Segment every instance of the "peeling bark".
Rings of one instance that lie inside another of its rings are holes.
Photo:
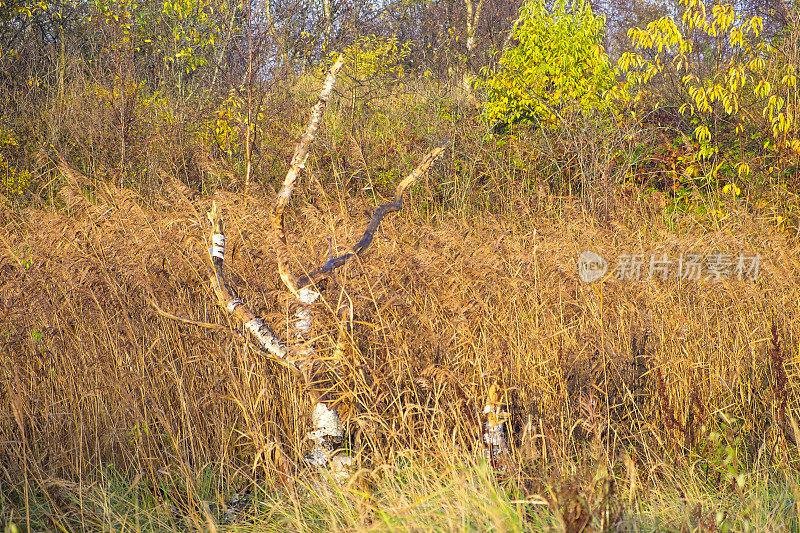
[[[209,274],[213,290],[220,306],[233,316],[240,320],[253,341],[259,349],[290,367],[302,376],[301,366],[287,358],[289,352],[287,348],[269,328],[264,324],[263,320],[250,310],[238,296],[235,289],[228,282],[224,272],[225,240],[224,225],[221,212],[214,201],[211,211],[207,215],[212,227],[212,245],[209,249],[209,257],[211,264]]]
[[[315,429],[306,436],[316,444],[306,457],[306,461],[314,466],[323,467],[327,465],[329,461],[335,453],[337,445],[341,443],[344,437],[344,433],[339,415],[337,410],[328,406],[325,402],[317,402],[312,413],[312,422]]]

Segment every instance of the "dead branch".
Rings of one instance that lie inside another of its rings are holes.
[[[271,360],[298,374],[302,378],[306,377],[302,373],[298,371],[297,365],[292,361],[283,360],[270,353],[263,351],[260,346],[244,335],[239,331],[224,325],[193,320],[175,315],[161,308],[154,300],[148,298],[146,299],[159,315],[171,320],[198,327],[220,331],[245,342],[250,346],[269,356]]]
[[[293,296],[296,321],[290,322],[288,336],[291,345],[287,347],[238,296],[236,290],[227,280],[224,269],[225,247],[226,240],[222,214],[215,201],[207,215],[212,227],[209,277],[219,305],[230,315],[242,322],[247,333],[247,339],[270,358],[291,369],[303,379],[313,404],[312,421],[313,429],[308,435],[315,445],[305,458],[307,463],[320,467],[330,466],[335,477],[346,478],[351,459],[338,448],[344,437],[344,432],[337,408],[335,389],[342,385],[336,362],[339,358],[328,359],[317,356],[312,326],[320,312],[315,303],[320,295],[310,286],[331,275],[333,271],[353,257],[362,255],[370,245],[381,222],[387,214],[401,209],[405,191],[427,172],[433,163],[443,152],[449,140],[428,153],[414,170],[398,184],[393,201],[377,207],[361,238],[349,252],[339,257],[332,257],[320,268],[299,279],[289,269],[290,254],[286,236],[285,211],[307,159],[309,147],[316,134],[337,75],[343,63],[341,56],[327,73],[318,101],[313,108],[305,131],[296,146],[290,167],[277,197],[271,214],[272,238],[276,252],[278,269],[281,279]],[[163,316],[205,327],[214,326],[179,318],[164,311],[153,304]],[[342,351],[341,328],[340,324],[340,339],[336,351]]]
[[[271,331],[264,323],[262,319],[253,313],[243,302],[228,282],[224,272],[225,237],[223,219],[215,201],[211,210],[207,215],[212,226],[212,246],[209,250],[209,257],[212,267],[208,270],[212,286],[220,306],[230,314],[241,321],[255,343],[260,349],[273,357],[284,361],[298,373],[302,375],[299,365],[287,360],[288,349]]]
[[[433,163],[442,153],[450,141],[446,140],[441,144],[424,156],[420,164],[404,179],[397,186],[393,201],[379,206],[375,210],[369,223],[366,228],[362,237],[353,247],[351,251],[337,257],[330,257],[320,268],[301,278],[297,281],[297,288],[301,289],[310,285],[315,284],[331,275],[335,269],[343,265],[350,259],[356,256],[360,256],[365,252],[372,242],[375,234],[383,219],[387,214],[398,211],[402,208],[403,196],[406,190],[417,182],[419,178],[425,174]]]
[[[175,315],[163,309],[152,299],[147,299],[148,303],[153,307],[158,314],[166,318],[183,323],[208,329],[223,330],[232,333],[239,333],[223,325],[193,320]]]
[[[284,223],[284,211],[290,200],[295,186],[301,172],[305,167],[309,146],[314,138],[328,100],[332,92],[336,76],[344,63],[344,59],[341,55],[327,73],[318,101],[312,110],[305,132],[296,146],[290,167],[281,188],[277,194],[276,201],[271,218],[274,234],[274,243],[276,250],[279,273],[284,283],[296,297],[298,292],[297,280],[289,268],[289,256]]]

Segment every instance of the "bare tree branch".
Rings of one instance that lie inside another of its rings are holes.
[[[335,269],[343,265],[354,256],[361,256],[371,244],[375,234],[383,219],[387,214],[398,211],[402,208],[403,196],[405,191],[417,182],[419,178],[427,172],[433,163],[443,152],[450,141],[447,139],[436,148],[425,155],[419,165],[404,179],[398,184],[393,201],[382,205],[376,208],[368,225],[361,239],[355,244],[350,252],[337,257],[332,257],[327,260],[322,267],[301,278],[297,282],[298,290],[314,284],[330,276]]]
[[[299,279],[291,272],[289,265],[290,255],[286,235],[284,212],[307,160],[309,147],[320,125],[325,107],[332,92],[336,76],[343,63],[341,56],[328,72],[317,102],[313,108],[305,131],[296,146],[291,165],[277,197],[271,214],[272,236],[276,252],[279,275],[295,301],[291,306],[296,320],[290,321],[287,336],[290,346],[285,345],[238,296],[235,289],[226,278],[224,267],[226,237],[221,210],[214,201],[208,216],[212,230],[209,257],[210,264],[209,275],[214,292],[219,304],[227,313],[243,323],[247,334],[245,338],[273,360],[291,369],[303,379],[313,404],[312,419],[313,430],[307,436],[315,444],[305,459],[307,463],[319,467],[329,467],[336,478],[347,479],[351,458],[339,449],[345,433],[337,408],[336,389],[340,388],[342,379],[338,371],[336,360],[317,356],[313,327],[320,313],[316,303],[320,295],[310,285],[326,277],[352,257],[362,255],[370,245],[381,222],[387,214],[401,209],[405,191],[429,170],[434,161],[442,154],[449,140],[427,154],[416,168],[398,184],[393,201],[377,207],[361,238],[346,255],[330,259],[318,270]],[[158,312],[164,316],[203,327],[215,327],[214,325],[183,319],[162,310],[153,302]]]
[[[235,291],[228,283],[223,268],[224,264],[225,242],[224,226],[221,211],[214,201],[211,211],[207,214],[212,226],[212,246],[209,250],[209,258],[212,266],[209,273],[212,286],[220,306],[233,316],[241,320],[256,345],[263,351],[280,360],[285,362],[299,374],[303,375],[299,365],[287,359],[288,349],[264,323],[262,319],[256,315],[244,304]]]
[[[278,193],[271,217],[274,243],[276,250],[279,274],[287,288],[297,297],[299,289],[296,278],[289,268],[290,255],[288,249],[284,220],[284,211],[290,200],[297,181],[307,159],[309,146],[313,140],[320,123],[324,110],[332,92],[336,77],[344,62],[344,56],[340,56],[327,73],[318,101],[312,110],[306,130],[295,149],[290,168]]]

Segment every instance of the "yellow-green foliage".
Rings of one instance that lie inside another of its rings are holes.
[[[680,0],[685,9],[680,22],[668,16],[653,21],[645,28],[635,28],[628,31],[634,51],[623,53],[618,64],[619,71],[627,74],[629,95],[637,101],[647,101],[676,106],[695,126],[693,134],[700,147],[698,155],[700,160],[714,161],[710,171],[713,178],[724,163],[735,163],[740,177],[746,177],[751,171],[742,144],[742,133],[758,131],[762,136],[759,148],[776,151],[787,149],[800,153],[800,142],[797,138],[797,64],[782,59],[777,47],[762,37],[763,23],[760,17],[741,18],[730,4],[717,4],[709,11],[701,0]],[[720,140],[714,125],[720,122],[735,125],[735,145],[738,149],[730,153],[720,153]],[[679,89],[660,93],[654,89],[658,81]]]
[[[133,0],[93,0],[90,4],[92,8],[89,20],[96,19],[109,28],[114,27],[121,32],[121,38],[109,42],[111,53],[120,54],[132,50],[138,51],[144,40],[141,20],[136,20],[137,15],[141,16],[140,6]]]
[[[19,28],[24,28],[34,19],[45,14],[56,12],[59,19],[62,13],[76,8],[77,0],[64,0],[56,4],[42,0],[0,0],[0,37],[6,37],[0,39],[0,61],[7,62],[15,61],[19,56],[19,52],[15,47],[19,42],[19,33],[12,38],[2,34],[3,28],[12,28],[12,33],[20,32]]]
[[[153,5],[135,0],[92,0],[89,21],[95,19],[106,29],[112,29],[120,33],[118,38],[109,40],[109,51],[115,55],[136,52],[141,56],[153,55],[182,77],[210,64],[210,58],[214,56],[216,43],[220,40],[223,31],[213,16],[216,12],[225,15],[229,8],[224,1],[214,5],[211,0],[164,0],[158,4],[160,12],[153,13]],[[227,31],[233,31],[235,27],[233,21]]]
[[[0,152],[0,184],[1,186],[0,191],[4,194],[13,197],[18,197],[23,195],[28,189],[30,185],[31,176],[29,171],[20,171],[8,162]]]
[[[15,147],[19,145],[18,141],[12,132],[0,127],[0,192],[7,195],[14,197],[22,196],[30,187],[31,177],[31,173],[26,170],[20,171],[8,162],[4,153],[4,149]]]
[[[248,107],[247,98],[243,94],[245,89],[243,86],[240,90],[230,89],[227,96],[217,106],[213,113],[213,117],[205,123],[199,130],[199,139],[205,146],[209,146],[225,155],[229,163],[232,163],[236,156],[241,155],[245,148],[248,120],[250,124],[250,133],[255,143],[259,139],[263,139],[266,133],[264,121],[269,114],[268,105],[263,103],[254,106],[248,119]]]
[[[550,11],[541,0],[528,0],[522,8],[521,23],[516,26],[513,36],[518,44],[504,53],[500,61],[501,70],[487,81],[488,97],[484,115],[487,121],[509,124],[537,119],[556,120],[556,112],[561,113],[605,107],[604,95],[614,84],[613,70],[601,43],[604,32],[604,18],[594,14],[588,1],[576,1],[568,7],[564,1],[558,0]]]
[[[128,81],[116,76],[111,87],[107,87],[97,83],[92,83],[88,89],[88,96],[93,99],[105,109],[113,110],[117,110],[124,105],[129,105],[137,100],[139,92],[143,86],[143,82]]]
[[[345,63],[339,75],[337,85],[346,97],[350,115],[360,115],[366,112],[364,108],[403,87],[407,77],[404,63],[411,53],[409,42],[401,43],[396,37],[382,37],[373,35],[360,38],[341,52],[345,59]],[[331,62],[340,54],[336,52],[330,55]]]
[[[374,35],[360,38],[342,52],[345,58],[345,64],[341,73],[342,77],[357,80],[367,80],[377,78],[402,78],[404,74],[403,61],[410,55],[410,43],[399,43],[396,37],[387,38]]]
[[[346,62],[339,75],[339,87],[348,94],[353,109],[373,99],[382,91],[388,87],[397,87],[405,75],[404,62],[410,54],[410,43],[400,43],[395,37],[387,38],[374,35],[360,38],[342,52]],[[333,52],[332,58],[340,54]]]
[[[171,32],[174,48],[166,54],[165,61],[182,69],[188,74],[203,66],[208,65],[207,53],[213,49],[220,30],[208,14],[214,10],[209,0],[164,0],[162,11],[163,19]],[[224,1],[218,7],[223,13],[226,9]]]
[[[242,101],[237,95],[236,90],[231,90],[227,98],[221,102],[215,112],[216,116],[213,123],[213,139],[219,148],[229,155],[238,150],[238,139],[234,129],[236,125],[237,119],[241,118]]]
[[[137,113],[144,116],[148,116],[154,122],[172,126],[175,122],[174,114],[174,108],[167,98],[163,95],[162,91],[156,91],[148,96],[141,95],[135,100]]]

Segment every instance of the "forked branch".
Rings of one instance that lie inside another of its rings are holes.
[[[236,291],[228,282],[224,272],[225,240],[224,225],[221,211],[214,201],[211,211],[207,214],[212,227],[212,246],[209,250],[209,257],[211,264],[209,274],[213,290],[220,306],[233,316],[240,320],[256,345],[264,352],[289,367],[302,376],[299,365],[287,359],[288,349],[264,323],[237,295]]]
[[[291,257],[287,241],[284,213],[308,156],[309,145],[314,138],[328,99],[332,91],[336,76],[344,60],[340,57],[327,74],[318,102],[313,108],[307,127],[296,148],[291,165],[276,199],[272,214],[273,239],[276,250],[279,273],[285,285],[302,303],[309,304],[307,291],[301,295],[301,290],[331,275],[335,269],[345,264],[349,258],[362,254],[369,247],[380,224],[386,214],[401,210],[403,197],[406,190],[417,182],[429,169],[433,163],[443,152],[450,140],[445,140],[442,144],[424,156],[419,165],[404,179],[398,184],[393,201],[376,208],[363,236],[350,252],[340,256],[329,258],[323,266],[298,279],[292,272],[289,263]]]
[[[295,149],[291,164],[275,202],[271,216],[272,234],[280,277],[293,296],[296,321],[290,322],[287,334],[292,346],[287,347],[238,296],[236,290],[227,280],[224,269],[225,249],[225,234],[222,212],[214,202],[208,216],[211,226],[210,268],[209,275],[214,292],[220,306],[243,324],[249,339],[267,356],[292,370],[302,378],[314,404],[312,418],[313,430],[307,435],[315,444],[305,461],[320,467],[330,465],[337,476],[346,472],[351,460],[338,449],[344,433],[336,406],[335,395],[329,393],[339,384],[340,376],[335,364],[317,356],[312,326],[320,312],[314,304],[319,295],[314,284],[329,276],[352,257],[362,255],[372,242],[379,225],[387,214],[401,209],[404,193],[428,171],[433,163],[443,152],[448,141],[426,154],[420,164],[397,186],[393,201],[377,207],[360,240],[343,256],[329,258],[323,266],[300,278],[294,275],[289,266],[291,256],[286,238],[285,211],[306,162],[310,144],[314,139],[343,60],[339,58],[327,73],[318,101],[313,108],[305,131]]]
[[[297,288],[301,289],[310,285],[315,284],[331,275],[335,269],[343,265],[352,257],[362,255],[372,243],[375,234],[383,219],[387,214],[398,211],[402,208],[403,196],[406,190],[417,182],[419,178],[427,172],[433,163],[442,153],[450,140],[445,141],[427,154],[416,168],[404,179],[398,185],[392,202],[381,205],[376,208],[369,223],[366,228],[362,237],[353,247],[351,251],[337,257],[331,257],[318,269],[300,278],[297,282]]]

